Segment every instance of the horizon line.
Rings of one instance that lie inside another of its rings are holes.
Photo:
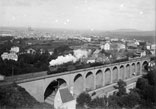
[[[139,32],[143,31],[141,32],[146,31],[156,31],[156,29],[150,30],[144,30],[132,28],[126,28],[112,29],[107,30],[97,29],[92,29],[94,30],[88,29],[80,29],[72,28],[74,29],[70,28],[62,28],[48,27],[40,27],[26,26],[0,26],[0,28],[26,28],[24,29],[32,28],[32,30],[37,29],[53,29],[62,30],[66,30],[81,31],[89,31],[93,32],[100,31],[106,31],[104,32],[111,31],[116,31],[127,32],[130,31],[128,32],[134,31],[136,32],[139,31],[137,32],[141,31]]]

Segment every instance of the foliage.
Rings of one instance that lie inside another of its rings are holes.
[[[25,91],[25,89],[21,87],[14,83],[14,84],[3,86],[0,87],[0,105],[1,109],[3,107],[13,108],[11,109],[22,107],[29,108],[27,107],[32,107],[33,105],[38,103],[33,97],[29,95],[29,93]]]
[[[14,46],[13,42],[12,44],[10,40],[5,41],[7,42],[1,44],[0,42],[0,55],[5,52],[8,52],[12,46]],[[1,43],[1,39],[0,41]]]
[[[91,102],[91,97],[88,93],[84,92],[82,93],[77,97],[76,102],[77,100],[77,105],[82,107],[86,106],[89,107]]]
[[[98,98],[93,99],[90,104],[91,107],[94,108],[99,108],[97,107],[102,108],[103,108],[107,106],[107,98],[105,97],[101,97],[103,98],[96,97]]]
[[[130,90],[130,93],[122,97],[123,106],[122,104],[123,107],[132,108],[139,104],[139,103],[141,99],[139,93],[137,91],[139,90],[135,89],[131,89],[133,90]]]
[[[117,86],[114,86],[115,89],[118,89],[118,92],[115,94],[118,96],[126,95],[126,83],[122,80],[121,79],[117,82]]]
[[[122,102],[120,98],[118,96],[114,95],[110,95],[107,99],[108,99],[108,107],[115,108],[119,108],[119,107],[118,103],[121,102]]]
[[[152,102],[156,102],[156,98],[155,97],[156,93],[155,89],[156,85],[156,72],[155,74],[156,70],[155,69],[151,71],[148,71],[147,76],[146,74],[143,78],[139,78],[136,85],[136,88],[140,89],[140,94],[142,98],[143,99],[147,101],[148,103],[148,101]]]
[[[143,99],[141,95],[142,92],[143,91],[138,88],[131,89],[129,93],[126,93],[126,83],[124,81],[120,80],[119,80],[117,84],[118,85],[114,87],[119,90],[116,92],[118,93],[113,93],[115,94],[108,96],[110,97],[105,97],[105,96],[101,98],[96,98],[91,100],[91,99],[90,95],[84,92],[85,93],[80,94],[80,95],[77,100],[78,105],[84,108],[86,104],[87,106],[87,108],[91,108],[95,109],[96,108],[100,109],[105,108],[115,108],[113,109],[120,108],[125,108],[130,109],[135,107],[139,107],[143,103],[145,103],[144,97]],[[152,103],[150,101],[146,101],[150,104]],[[142,85],[139,87],[144,88],[144,86]],[[138,80],[140,81],[147,82],[143,80],[142,80]],[[147,95],[148,94],[146,90]],[[147,107],[148,103],[146,106]]]
[[[64,52],[69,52],[71,50],[69,46],[67,45],[63,45],[61,46],[60,46],[54,49],[54,53],[53,54],[54,58],[57,58],[57,56],[64,55],[66,53]]]
[[[137,89],[138,87],[139,92],[138,92],[141,98],[141,103],[140,101],[141,106],[139,107],[144,108],[152,108],[156,107],[156,72],[155,74],[156,70],[156,69],[152,69],[152,70],[147,69],[148,73],[147,71],[147,75],[143,76],[143,77],[138,79],[136,86]]]
[[[143,78],[140,78],[137,80],[136,87],[137,88],[141,90],[145,89],[145,88],[148,84],[148,83],[147,79]]]
[[[140,98],[139,94],[138,94],[136,89],[132,90],[130,90],[130,93],[126,93],[126,83],[124,81],[120,80],[119,80],[117,84],[118,85],[113,87],[116,89],[118,89],[118,91],[109,97],[108,100],[109,106],[116,108],[121,107],[131,108],[138,104],[140,100]]]
[[[153,86],[156,85],[156,72],[155,74],[156,70],[156,69],[154,69],[149,71],[148,71],[147,75],[146,75],[142,78],[146,78],[144,79],[148,80],[148,83]]]

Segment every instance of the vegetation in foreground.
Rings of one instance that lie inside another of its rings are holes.
[[[14,84],[9,85],[5,86],[1,86],[0,89],[0,109],[44,109],[42,108],[47,109],[52,109],[54,108],[50,105],[44,103],[40,103],[35,100],[35,98],[34,98],[23,88],[14,83]]]
[[[108,97],[106,97],[91,99],[91,96],[87,93],[85,92],[81,93],[77,99],[77,109],[98,109],[109,109],[124,108],[129,109],[133,108],[138,109],[152,109],[156,108],[156,73],[156,69],[151,69],[153,70],[148,71],[148,74],[143,76],[144,77],[139,78],[136,85],[136,88],[132,89],[131,89],[129,93],[126,92],[126,84],[124,81],[120,80],[118,81],[117,86],[113,87],[119,90],[112,95]]]

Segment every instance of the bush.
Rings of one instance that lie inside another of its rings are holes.
[[[76,102],[77,100],[77,105],[82,107],[86,106],[89,107],[91,102],[91,98],[89,94],[85,92],[82,93],[78,96]]]
[[[156,73],[155,75],[156,70],[151,70],[149,71],[148,71],[147,75],[146,75],[141,78],[139,78],[136,84],[136,89],[137,87],[140,91],[139,92],[139,94],[141,98],[141,103],[140,101],[141,107],[145,108],[156,107]]]
[[[5,107],[13,109],[16,108],[22,108],[22,107],[24,108],[33,107],[34,104],[38,104],[38,103],[33,97],[29,95],[29,93],[25,91],[25,89],[21,87],[16,84],[10,84],[12,85],[2,86],[0,88],[0,107]]]
[[[141,90],[145,89],[145,88],[148,84],[148,80],[143,78],[140,78],[137,80],[136,87],[137,88]]]
[[[117,86],[114,86],[115,89],[118,89],[118,92],[116,94],[117,96],[121,96],[126,94],[126,82],[124,82],[124,81],[120,79],[117,83]]]
[[[119,102],[122,102],[119,96],[113,95],[112,95],[107,98],[108,100],[108,107],[110,107],[114,109],[120,108],[119,104],[118,106]]]
[[[137,91],[138,90],[132,89],[128,95],[122,97],[123,105],[123,107],[132,108],[139,104],[139,103],[141,100],[140,96]]]
[[[93,99],[90,104],[92,108],[98,108],[96,107],[103,108],[107,106],[107,98],[105,97],[101,98],[97,97],[98,98]]]

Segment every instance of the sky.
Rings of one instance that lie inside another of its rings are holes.
[[[155,30],[155,0],[0,0],[0,26],[22,27],[26,27],[49,28],[54,28],[77,29],[88,29],[93,31],[94,30],[107,30],[126,29],[149,30]]]

